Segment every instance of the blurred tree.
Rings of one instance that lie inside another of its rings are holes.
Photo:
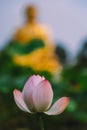
[[[67,57],[67,53],[64,47],[60,44],[59,44],[57,45],[56,46],[55,52],[56,54],[58,59],[63,66],[67,64],[67,59],[68,61]]]
[[[86,67],[87,69],[87,40],[85,40],[85,43],[84,41],[83,46],[79,53],[78,52],[77,59],[77,67],[79,67],[79,69],[82,68]]]

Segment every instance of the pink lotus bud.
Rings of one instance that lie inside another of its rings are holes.
[[[52,103],[53,95],[53,91],[51,85],[48,80],[45,79],[45,78],[38,75],[34,75],[30,77],[26,83],[22,92],[18,91],[20,90],[15,89],[13,93],[14,95],[14,99],[17,105],[21,110],[31,113],[38,112],[42,112],[49,115],[55,115],[59,114],[63,112],[67,106],[69,102],[69,98],[67,97],[63,97],[57,100],[51,108],[50,107]]]

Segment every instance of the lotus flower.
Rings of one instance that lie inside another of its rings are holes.
[[[38,112],[42,112],[49,115],[57,115],[63,112],[67,106],[69,102],[69,98],[67,97],[63,97],[59,99],[55,102],[51,108],[50,108],[53,98],[53,91],[51,85],[48,80],[45,79],[45,78],[38,75],[34,75],[30,77],[24,86],[24,88],[22,92],[20,92],[20,91],[16,89],[13,91],[14,97],[14,99],[17,105],[21,110],[31,113]]]

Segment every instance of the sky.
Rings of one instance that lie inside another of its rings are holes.
[[[0,49],[4,46],[5,46],[7,42],[6,41],[11,38],[14,33],[18,27],[23,24],[24,20],[24,9],[26,6],[27,5],[31,3],[36,4],[36,5],[39,9],[40,15],[39,17],[40,21],[50,26],[53,32],[53,37],[57,44],[61,43],[62,44],[74,55],[78,50],[81,46],[82,40],[84,40],[87,36],[87,0],[0,0],[0,40]]]

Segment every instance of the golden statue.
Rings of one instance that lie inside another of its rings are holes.
[[[33,40],[34,39],[39,39],[43,41],[44,43],[44,47],[42,48],[35,49],[30,53],[21,55],[17,54],[14,55],[13,58],[14,63],[21,66],[31,67],[33,70],[40,71],[47,71],[52,73],[53,74],[57,72],[57,71],[61,69],[61,65],[59,64],[57,59],[56,58],[54,51],[55,50],[55,46],[53,45],[53,41],[51,36],[51,32],[49,28],[43,24],[38,23],[37,18],[37,13],[38,15],[37,11],[38,12],[35,6],[31,5],[27,7],[26,10],[25,15],[26,13],[26,19],[27,17],[25,25],[18,30],[15,35],[14,38],[15,41],[20,41],[20,43],[24,45],[29,44],[29,42]]]

